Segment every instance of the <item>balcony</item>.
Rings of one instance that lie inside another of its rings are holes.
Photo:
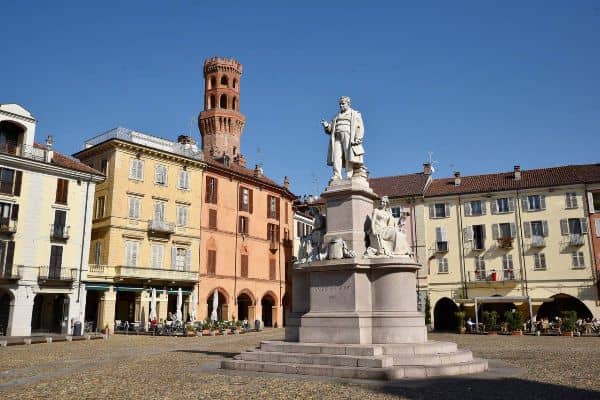
[[[47,150],[43,148],[26,145],[19,146],[17,142],[11,141],[7,141],[7,142],[0,144],[0,152],[23,157],[39,161],[46,161],[46,156]]]
[[[472,287],[508,286],[513,285],[521,281],[520,271],[513,269],[501,269],[497,270],[492,269],[491,271],[481,270],[468,271],[467,284]]]
[[[40,266],[39,269],[38,280],[40,284],[53,285],[62,285],[71,283],[77,279],[77,275],[78,269],[76,268],[56,267],[44,266]]]
[[[50,227],[50,236],[52,240],[68,240],[70,236],[69,235],[70,226],[51,224]]]
[[[13,234],[16,232],[17,228],[17,221],[10,220],[9,218],[0,218],[0,233],[7,234]]]
[[[448,252],[448,242],[446,241],[436,241],[435,244],[435,252],[438,253],[444,253]]]
[[[544,237],[540,236],[533,236],[531,240],[531,247],[534,248],[541,248],[546,246],[545,239]]]
[[[156,220],[148,220],[148,231],[152,233],[166,234],[169,235],[175,233],[175,224],[171,222],[168,222]]]
[[[269,249],[272,251],[277,251],[279,247],[279,243],[278,242],[274,240],[270,240],[269,243]]]
[[[513,242],[514,238],[512,237],[501,237],[497,239],[498,245],[499,248],[506,249],[512,249],[513,247]]]
[[[579,234],[571,234],[570,236],[569,234],[568,245],[571,246],[581,246],[585,244],[583,235]]]
[[[198,282],[198,272],[178,269],[174,267],[153,268],[130,266],[113,266],[97,264],[89,264],[88,280],[92,281],[107,280],[113,280],[117,281],[128,280],[160,281],[169,282]]]
[[[0,282],[9,282],[7,283],[18,281],[21,277],[21,276],[18,270],[17,266],[6,266],[2,269],[0,269]]]

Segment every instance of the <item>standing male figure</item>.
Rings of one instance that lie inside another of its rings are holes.
[[[333,119],[331,123],[321,119],[321,123],[326,133],[330,135],[330,141],[328,151],[327,165],[333,166],[333,173],[332,180],[342,179],[342,164],[345,168],[347,177],[350,178],[360,172],[364,172],[363,165],[363,156],[365,151],[362,145],[364,133],[364,128],[362,118],[360,113],[350,107],[351,103],[350,97],[342,96],[339,101],[340,111]],[[366,179],[366,172],[364,176]]]

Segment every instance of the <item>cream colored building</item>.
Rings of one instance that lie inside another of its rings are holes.
[[[104,179],[101,173],[52,149],[52,138],[48,138],[45,145],[35,143],[36,120],[27,110],[16,104],[1,104],[0,109],[0,332],[10,336],[25,336],[38,332],[71,334],[75,322],[82,321],[86,298],[85,280],[88,267],[87,256],[89,249],[93,198],[96,184]]]
[[[437,329],[454,329],[453,315],[459,305],[463,305],[469,315],[475,319],[474,300],[494,296],[507,299],[504,303],[483,304],[483,310],[495,309],[502,315],[506,309],[520,308],[528,318],[530,303],[533,314],[538,318],[553,316],[564,310],[576,310],[580,317],[600,317],[598,302],[597,279],[588,224],[588,198],[585,193],[587,184],[600,181],[600,175],[583,175],[590,166],[582,165],[522,171],[517,165],[513,172],[461,177],[457,172],[454,178],[433,180],[425,192],[425,236],[429,277],[428,288],[431,301],[434,324]]]
[[[156,290],[158,319],[166,319],[169,312],[176,314],[177,293],[181,288],[183,295],[183,319],[198,307],[192,304],[192,293],[198,291],[199,278],[198,274],[200,245],[201,191],[202,174],[204,163],[202,153],[191,138],[181,135],[176,142],[124,128],[115,128],[85,142],[85,148],[75,155],[83,162],[104,172],[108,179],[96,187],[95,195],[91,247],[87,259],[90,265],[87,281],[88,297],[85,319],[94,323],[100,329],[108,325],[112,330],[115,324],[133,323],[144,326],[148,323],[152,288]]]

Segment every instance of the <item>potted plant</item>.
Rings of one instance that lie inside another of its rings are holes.
[[[573,334],[576,330],[577,313],[574,311],[562,311],[561,314],[561,321],[560,326],[561,332],[561,336],[573,336]]]
[[[235,323],[235,334],[240,334],[241,330],[243,324],[242,321],[238,320],[236,320]]]
[[[495,311],[484,311],[482,314],[483,321],[486,332],[489,335],[497,335],[497,327],[498,313]]]
[[[431,304],[429,295],[426,296],[425,305],[425,323],[428,331],[432,331],[431,316]]]
[[[507,311],[504,316],[506,321],[508,325],[508,329],[510,330],[512,335],[522,335],[523,323],[523,317],[522,313],[518,310],[513,310],[511,311]]]
[[[201,337],[203,336],[203,323],[200,321],[195,321],[194,323],[196,336]]]
[[[108,324],[105,324],[102,330],[101,331],[102,333],[107,335],[107,337],[110,333],[110,328]]]
[[[194,327],[192,324],[188,324],[187,326],[186,324],[186,334],[188,337],[195,336]]]
[[[458,311],[454,313],[454,315],[456,319],[457,327],[460,334],[465,334],[466,332],[465,321],[466,313],[463,311]]]

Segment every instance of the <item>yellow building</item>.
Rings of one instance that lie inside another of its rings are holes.
[[[593,182],[600,182],[600,176],[583,173],[591,166],[579,165],[521,171],[516,165],[513,172],[461,177],[457,172],[454,178],[433,180],[425,191],[425,238],[427,250],[426,268],[429,272],[428,288],[432,307],[434,324],[437,329],[451,329],[455,327],[453,314],[461,303],[475,320],[475,301],[487,303],[482,306],[486,310],[494,309],[502,315],[506,309],[520,308],[527,319],[530,309],[537,318],[552,317],[564,310],[575,310],[580,317],[599,317],[597,279],[588,224],[586,185]]]
[[[193,309],[191,293],[198,289],[200,234],[202,169],[204,164],[202,153],[191,138],[181,135],[176,142],[124,128],[116,128],[86,141],[84,150],[75,154],[81,161],[106,173],[107,180],[96,186],[91,245],[87,283],[88,293],[85,320],[94,322],[101,328],[126,321],[146,326],[149,314],[151,289],[156,289],[158,319],[166,319],[169,312],[176,313],[177,293],[181,288],[183,295],[184,320]]]

